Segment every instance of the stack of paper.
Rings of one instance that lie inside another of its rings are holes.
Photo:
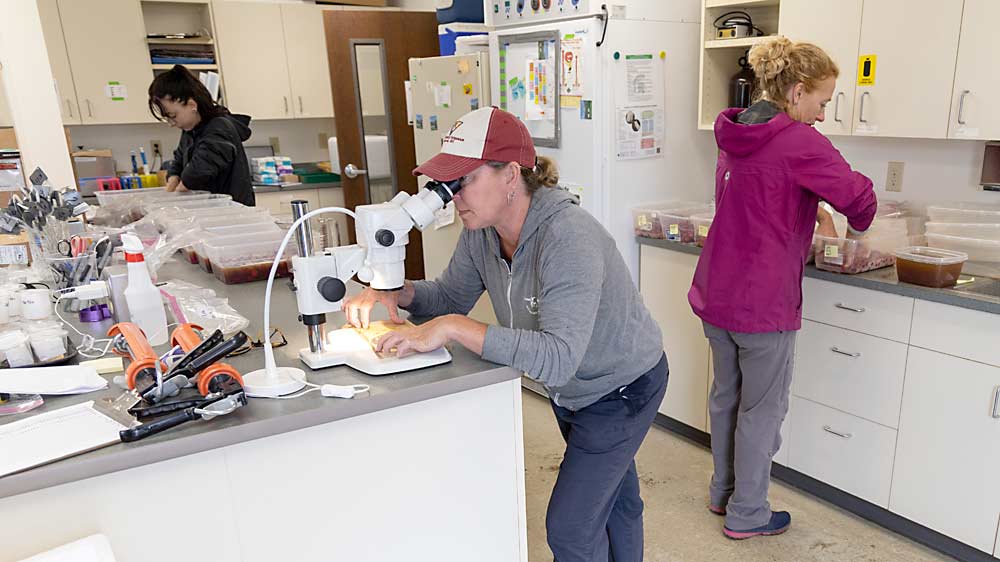
[[[107,387],[107,380],[100,376],[94,368],[76,365],[64,366],[25,368],[16,368],[0,370],[0,393],[11,394],[32,394],[53,395],[80,394],[103,389]]]

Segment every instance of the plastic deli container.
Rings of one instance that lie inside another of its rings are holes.
[[[963,265],[968,259],[968,255],[961,252],[939,249],[923,246],[915,246],[895,250],[897,274],[900,281],[913,284],[937,288],[949,287],[955,285],[962,273]]]
[[[1000,205],[993,205],[978,203],[952,203],[950,204],[934,205],[927,207],[927,212],[930,222],[971,223],[987,223],[1000,224]]]
[[[714,219],[714,212],[707,213],[704,213],[692,215],[690,218],[695,232],[695,242],[699,247],[703,247],[706,240],[712,223]]]
[[[28,335],[19,330],[0,333],[0,353],[5,357],[9,367],[20,367],[34,364],[34,359],[30,348]]]
[[[969,274],[990,276],[1000,278],[1000,240],[992,240],[976,238],[971,238],[927,233],[927,246],[950,250],[967,254],[969,260],[964,267],[964,271]]]
[[[919,237],[895,236],[869,236],[859,239],[833,238],[816,235],[814,239],[815,268],[838,273],[855,274],[891,266],[895,263],[894,251],[899,248],[913,246],[915,242],[919,241]]]
[[[266,280],[282,239],[275,239],[270,241],[244,242],[238,244],[205,242],[205,252],[215,277],[225,284],[236,284]],[[294,244],[288,243],[277,271],[277,277],[286,277],[290,275],[291,257],[296,254]]]
[[[276,226],[271,226],[258,230],[248,232],[246,227],[241,228],[239,232],[232,232],[219,234],[210,232],[206,232],[202,240],[193,246],[196,254],[196,261],[207,273],[214,273],[211,261],[207,254],[206,246],[207,242],[217,246],[234,245],[244,243],[280,241],[285,233]],[[289,244],[294,244],[294,238]]]

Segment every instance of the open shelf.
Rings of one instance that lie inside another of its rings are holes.
[[[745,49],[751,47],[757,43],[777,36],[775,35],[767,35],[769,36],[752,37],[731,39],[709,40],[705,42],[704,47],[706,49],[733,48],[743,48]]]
[[[218,70],[218,64],[191,64],[177,63],[191,70]],[[152,70],[169,70],[173,68],[174,64],[152,64]]]
[[[741,9],[759,7],[770,7],[779,5],[779,0],[706,0],[705,8],[714,8]]]
[[[177,38],[173,39],[167,38],[147,38],[146,43],[150,45],[214,45],[214,39],[206,37],[200,37],[198,38]]]

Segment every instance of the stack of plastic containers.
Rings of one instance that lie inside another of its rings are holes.
[[[265,280],[277,253],[284,233],[269,240],[248,240],[245,236],[238,241],[223,238],[204,241],[205,254],[215,277],[225,284],[237,284]],[[278,269],[277,277],[289,277],[292,256],[296,253],[295,244],[291,242],[287,245]]]
[[[685,243],[693,243],[696,239],[695,227],[691,220],[692,215],[698,215],[714,212],[714,207],[710,204],[679,201],[669,201],[640,206],[632,209],[635,235],[644,237],[662,239]]]
[[[968,260],[964,266],[964,273],[1000,278],[1000,205],[992,205],[973,203],[953,203],[928,207],[929,221],[926,225],[926,234],[928,246],[968,254]]]
[[[856,239],[844,237],[833,238],[818,235],[814,236],[814,250],[815,264],[818,269],[840,273],[855,274],[895,265],[895,250],[920,244],[922,240],[921,235],[910,235],[914,225],[910,217],[900,211],[886,214],[879,214],[863,237]],[[846,220],[835,215],[838,233],[846,231]]]

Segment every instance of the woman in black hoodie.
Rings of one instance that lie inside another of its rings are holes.
[[[172,69],[155,78],[148,90],[150,111],[155,118],[183,131],[173,159],[167,169],[167,192],[195,189],[231,195],[234,201],[250,206],[255,204],[248,161],[242,143],[250,137],[249,116],[230,113],[228,109],[214,102],[206,87],[184,66],[176,65]]]

